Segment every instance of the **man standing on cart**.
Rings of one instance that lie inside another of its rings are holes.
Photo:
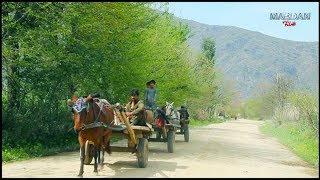
[[[156,84],[155,80],[152,80],[148,82],[147,83],[148,88],[146,88],[144,96],[145,103],[146,105],[146,109],[155,110],[156,108],[156,104],[157,90],[155,86]]]

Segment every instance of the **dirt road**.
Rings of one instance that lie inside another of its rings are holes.
[[[219,124],[215,124],[200,128],[191,129],[190,140],[189,144],[183,141],[183,136],[176,135],[175,153],[168,153],[166,147],[166,143],[156,142],[149,142],[149,162],[147,168],[137,168],[137,162],[136,158],[133,154],[122,152],[115,152],[110,156],[106,154],[104,168],[100,169],[98,174],[93,173],[93,165],[85,165],[84,170],[84,177],[191,177],[288,177],[292,178],[309,177],[319,177],[319,171],[310,167],[277,141],[276,139],[264,136],[259,132],[258,127],[263,122],[240,119]],[[76,177],[79,169],[79,152],[69,152],[57,155],[19,162],[4,164],[2,166],[2,177]],[[125,144],[127,141],[121,141],[116,144]]]

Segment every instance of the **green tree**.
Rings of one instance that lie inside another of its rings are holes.
[[[196,91],[195,83],[190,74],[191,70],[187,60],[189,51],[186,41],[189,33],[188,27],[175,21],[168,12],[160,12],[150,8],[152,3],[37,3],[10,3],[4,2],[2,7],[3,25],[2,47],[3,77],[3,126],[4,144],[14,147],[25,144],[38,142],[50,146],[63,144],[67,138],[76,141],[73,133],[67,131],[72,127],[71,114],[66,105],[66,101],[74,93],[83,96],[95,92],[99,92],[112,103],[118,102],[123,103],[127,102],[129,91],[136,86],[142,91],[147,80],[156,79],[158,83],[159,95],[159,105],[163,105],[165,101],[175,101],[176,105],[187,102],[190,97],[189,92]]]
[[[311,94],[313,93],[307,92],[296,91],[289,94],[289,101],[293,106],[298,108],[299,112],[299,118],[302,124],[306,124],[314,133],[318,135],[319,133],[319,104],[318,100],[315,95]]]
[[[216,48],[215,41],[211,38],[207,38],[203,39],[202,47],[202,51],[206,58],[211,61],[213,65],[215,65],[215,61],[214,57],[215,57]]]

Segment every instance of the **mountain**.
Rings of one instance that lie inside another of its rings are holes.
[[[191,37],[187,40],[195,55],[201,51],[201,45],[203,38],[210,37],[214,39],[216,43],[216,67],[222,71],[225,77],[233,81],[235,88],[239,91],[241,98],[247,98],[253,95],[257,88],[261,88],[261,84],[270,84],[277,73],[287,75],[294,80],[296,88],[303,88],[318,92],[319,72],[319,42],[299,42],[277,38],[260,33],[232,26],[223,26],[202,24],[191,20],[181,19],[179,21],[187,24],[190,28],[191,32]]]

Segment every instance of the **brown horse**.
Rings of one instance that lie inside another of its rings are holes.
[[[72,107],[73,113],[74,129],[78,134],[78,139],[80,146],[80,170],[78,176],[82,176],[84,171],[83,170],[84,166],[85,150],[85,144],[87,140],[94,143],[94,172],[98,173],[97,167],[97,163],[98,153],[103,152],[101,163],[100,165],[103,166],[103,156],[105,150],[109,154],[111,154],[110,145],[110,140],[112,132],[111,130],[103,127],[84,128],[93,123],[97,120],[107,125],[111,125],[114,119],[114,114],[112,108],[109,106],[103,106],[101,109],[97,103],[100,99],[93,98],[89,95],[88,97],[78,99],[78,96],[73,96],[71,100],[68,100],[69,107]]]

